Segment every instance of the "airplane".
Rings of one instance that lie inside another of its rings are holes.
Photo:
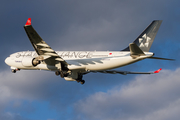
[[[153,57],[155,53],[149,51],[156,35],[163,20],[154,20],[133,42],[129,44],[129,46],[124,49],[120,51],[55,51],[40,37],[31,24],[31,18],[28,18],[24,28],[29,39],[35,51],[27,51],[17,52],[11,55],[5,59],[5,63],[10,66],[12,72],[15,73],[20,70],[43,70],[54,71],[56,75],[61,77],[68,81],[76,81],[79,83],[84,84],[85,80],[82,79],[85,74],[91,73],[95,73],[100,72],[98,73],[120,74],[124,75],[129,74],[153,74],[161,72],[161,68],[153,72],[137,72],[123,71],[113,70],[113,69],[128,65],[147,58],[154,59],[169,60],[173,60],[175,59],[170,59],[157,57]]]

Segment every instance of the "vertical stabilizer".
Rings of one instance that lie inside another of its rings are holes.
[[[147,52],[149,51],[156,35],[162,22],[162,20],[156,20],[154,21],[143,31],[133,43],[135,43],[142,51]],[[129,46],[125,49],[121,51],[130,51]]]

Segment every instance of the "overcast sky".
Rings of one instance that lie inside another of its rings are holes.
[[[0,120],[60,120],[64,119],[69,120],[150,120],[180,120],[179,110],[180,111],[180,60],[180,42],[179,38],[180,24],[180,0],[138,0],[134,1],[130,0],[48,0],[25,1],[21,0],[16,1],[12,0],[0,0],[0,38],[1,42],[0,53],[1,54],[0,61]],[[164,20],[159,30],[150,51],[155,53],[155,56],[160,57],[173,58],[177,61],[144,60],[122,68],[118,68],[118,70],[139,71],[152,71],[160,68],[164,68],[159,74],[153,75],[111,75],[96,73],[91,73],[84,76],[86,83],[82,85],[75,82],[69,82],[57,76],[53,72],[43,71],[20,71],[15,74],[12,74],[9,66],[4,63],[5,58],[11,54],[19,51],[34,50],[23,28],[28,18],[32,18],[32,25],[43,39],[55,50],[121,50],[125,48],[154,20]]]

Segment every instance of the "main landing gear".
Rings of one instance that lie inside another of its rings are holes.
[[[68,73],[65,71],[61,71],[63,70],[59,71],[56,71],[55,73],[58,77],[59,75],[63,78],[68,76]]]
[[[76,80],[79,84],[79,82],[83,85],[85,82],[85,80]]]
[[[79,73],[78,75],[78,79],[75,80],[78,82],[79,84],[79,82],[83,85],[85,82],[85,80],[82,80],[83,76],[83,75]]]

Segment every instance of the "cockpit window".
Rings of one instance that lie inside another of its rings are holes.
[[[11,57],[15,57],[19,54],[18,53],[14,53],[9,56]]]

